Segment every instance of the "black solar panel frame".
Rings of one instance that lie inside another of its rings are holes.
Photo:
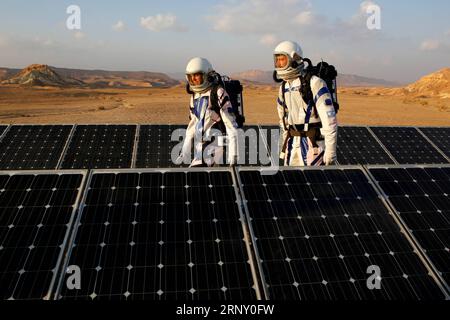
[[[369,126],[368,129],[372,134],[392,157],[395,161],[395,164],[402,165],[418,165],[429,164],[429,162],[417,161],[413,163],[403,163],[401,159],[397,159],[396,155],[391,152],[389,148],[376,133],[373,129],[377,130],[378,129],[409,129],[414,132],[418,134],[418,137],[424,139],[429,146],[430,150],[434,151],[442,158],[443,162],[441,163],[436,162],[431,164],[448,164],[448,158],[443,154],[441,150],[436,147],[417,127],[409,126],[389,126],[381,125],[379,126]]]
[[[69,265],[74,242],[75,242],[77,234],[77,225],[80,223],[93,176],[98,173],[118,173],[170,173],[183,172],[187,173],[192,172],[229,172],[231,176],[238,206],[247,254],[249,258],[248,262],[250,266],[251,271],[257,300],[264,300],[264,294],[261,289],[262,287],[261,278],[258,272],[258,268],[256,265],[256,261],[255,253],[252,249],[253,243],[248,229],[248,225],[242,204],[242,200],[238,183],[236,172],[231,168],[216,168],[141,168],[119,169],[95,169],[89,170],[82,196],[77,208],[78,210],[76,219],[72,224],[72,232],[65,247],[65,257],[61,269],[57,285],[54,291],[54,300],[60,300],[64,283],[66,276],[65,271]]]
[[[132,168],[135,169],[161,168],[173,168],[188,167],[185,164],[181,165],[177,165],[170,163],[169,159],[157,159],[164,165],[158,165],[154,166],[149,163],[154,163],[154,159],[146,157],[142,152],[147,150],[147,147],[141,145],[141,143],[146,143],[147,145],[151,143],[147,138],[143,136],[148,130],[152,130],[160,128],[164,130],[167,128],[168,130],[172,128],[175,130],[178,129],[186,129],[188,124],[169,124],[165,125],[159,124],[160,125],[144,124],[140,124],[139,128],[137,140],[135,142],[135,149],[134,160],[132,163]],[[175,145],[181,142],[174,141]],[[150,157],[152,157],[156,154],[150,154]],[[151,139],[154,137],[150,137]]]
[[[390,204],[384,195],[380,191],[378,184],[374,182],[373,177],[369,174],[367,168],[370,166],[356,165],[349,165],[345,166],[332,166],[320,167],[320,169],[313,167],[302,167],[301,171],[334,170],[358,169],[367,177],[368,181],[373,187],[389,213],[399,227],[414,250],[419,253],[419,257],[424,265],[429,271],[437,285],[445,296],[447,300],[450,299],[449,293],[447,292],[435,271],[435,269],[431,267],[420,249],[411,238],[404,225],[400,221],[396,213],[392,209]],[[251,217],[244,194],[243,185],[239,173],[247,171],[255,171],[256,168],[252,167],[236,167],[237,179],[239,186],[242,200],[242,204],[245,214],[251,239],[253,243],[253,249],[255,252],[258,271],[261,278],[262,288],[266,300],[270,300],[274,297],[270,297],[266,282],[260,255],[256,240],[255,239],[255,233],[251,221]],[[280,171],[296,171],[300,168],[290,167],[282,167]],[[376,165],[372,167],[387,167],[382,165],[376,166]],[[400,166],[394,165],[390,165],[394,168]],[[264,167],[259,170],[263,171]]]
[[[337,149],[338,147],[337,156],[337,164],[340,165],[369,165],[369,163],[364,163],[350,164],[340,163],[339,160],[339,141],[341,141],[339,129],[351,129],[353,128],[366,129],[368,135],[372,137],[378,145],[384,152],[385,154],[391,161],[390,163],[373,163],[374,165],[379,164],[396,164],[398,163],[391,153],[390,153],[384,145],[374,133],[368,126],[339,126],[338,128],[338,132]]]
[[[403,219],[398,211],[397,211],[387,195],[375,177],[370,172],[371,169],[395,169],[418,168],[450,168],[450,164],[428,164],[416,165],[410,164],[412,165],[375,165],[365,166],[366,171],[376,188],[379,193],[396,220],[398,225],[400,225],[403,231],[407,236],[414,247],[420,255],[426,266],[430,268],[433,276],[437,282],[444,290],[447,296],[448,301],[450,298],[450,285],[442,277],[438,269],[422,248],[419,241],[416,238],[409,230],[407,223]]]
[[[65,168],[65,163],[66,157],[69,153],[70,148],[74,137],[75,137],[76,131],[78,127],[90,127],[88,126],[97,127],[105,127],[112,126],[110,127],[119,126],[133,126],[135,127],[133,143],[132,148],[129,153],[130,153],[130,166],[124,168],[130,168],[133,163],[133,158],[135,153],[136,143],[136,136],[139,132],[139,125],[135,123],[116,123],[112,124],[104,123],[106,124],[100,123],[80,123],[74,124],[72,130],[60,159],[57,169],[62,170],[92,170],[95,168]],[[101,167],[97,169],[102,169]]]
[[[429,141],[429,143],[443,155],[447,160],[450,164],[450,137],[446,142],[447,144],[445,149],[444,150],[441,146],[441,142],[434,140],[437,138],[432,135],[434,134],[428,130],[443,130],[448,131],[450,136],[450,127],[417,127],[416,129],[423,135],[425,139]]]
[[[68,135],[65,140],[63,149],[62,147],[59,157],[54,168],[38,168],[26,169],[28,168],[20,169],[15,169],[17,168],[9,169],[2,169],[12,171],[17,170],[31,170],[35,171],[40,170],[53,170],[51,169],[57,170],[65,154],[66,149],[72,137],[76,125],[67,123],[63,123],[49,124],[45,123],[37,124],[26,124],[18,123],[16,124],[6,125],[6,128],[0,136],[0,143],[5,139],[12,128],[17,127],[31,126],[38,127],[53,127],[66,126],[71,128]]]
[[[59,255],[55,268],[55,272],[54,273],[49,287],[48,292],[44,299],[45,300],[53,300],[58,280],[62,273],[66,269],[61,269],[63,264],[67,245],[73,230],[74,223],[78,215],[80,202],[83,196],[85,184],[88,178],[88,170],[16,170],[1,170],[0,175],[20,175],[18,176],[27,175],[68,175],[77,174],[82,175],[82,179],[80,184],[75,203],[74,202],[72,213],[61,249]]]

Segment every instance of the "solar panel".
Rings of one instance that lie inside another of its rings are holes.
[[[371,168],[370,171],[396,211],[444,280],[449,290],[450,287],[450,166],[440,167],[435,166],[427,167],[410,167],[402,168]]]
[[[30,300],[39,299],[49,299],[55,282],[56,274],[62,259],[62,249],[65,243],[68,231],[74,218],[76,209],[81,192],[81,187],[84,180],[85,172],[41,172],[31,173],[1,171],[0,177],[0,299]]]
[[[183,140],[184,136],[176,136],[174,141],[172,141],[172,135],[176,129],[186,129],[188,125],[141,125],[140,128],[138,147],[135,166],[137,168],[165,168],[178,167],[172,162],[171,155],[172,149]]]
[[[241,138],[240,143],[244,142],[245,143],[240,149],[240,156],[238,164],[242,166],[271,166],[271,160],[266,140],[269,133],[261,131],[259,126],[255,125],[244,126]],[[245,149],[245,153],[241,152]]]
[[[370,128],[381,142],[396,160],[399,164],[429,164],[448,163],[446,159],[414,128],[406,127],[372,127]]]
[[[280,150],[282,149],[284,141],[280,133],[280,127],[277,125],[262,125],[261,127],[260,125],[261,133],[265,138],[268,148],[268,152],[270,156],[271,154],[274,163],[278,163],[279,166],[283,166],[285,161],[279,158]],[[278,147],[274,145],[274,141],[271,140],[278,140]],[[275,135],[279,135],[279,139],[274,139]]]
[[[73,126],[71,125],[12,125],[3,137],[0,143],[0,169],[4,170],[43,169],[56,169],[69,136]]]
[[[191,169],[173,169],[169,171],[146,170],[129,170],[116,172],[94,171],[91,177],[74,241],[70,251],[68,265],[76,265],[81,268],[82,276],[81,290],[71,291],[62,287],[61,295],[63,299],[117,299],[138,300],[142,299],[159,300],[254,299],[259,296],[251,268],[248,243],[243,228],[243,216],[237,201],[236,191],[231,170],[196,171]]]
[[[316,169],[287,169],[279,171],[276,175],[261,175],[259,171],[248,169],[238,169],[240,183],[246,211],[250,222],[250,231],[254,240],[266,294],[270,299],[281,300],[299,299],[306,300],[435,299],[444,299],[443,292],[410,244],[368,180],[367,176],[359,168],[345,169],[331,169],[326,170]],[[376,279],[380,280],[380,289],[371,290],[367,284],[371,275],[366,272],[370,266],[379,267],[379,272],[369,284],[376,285]]]
[[[353,127],[339,127],[338,133],[337,158],[339,164],[344,165],[369,164],[394,164],[393,160],[373,136],[366,127]]]
[[[66,154],[60,167],[63,169],[84,169],[107,168],[130,168],[131,166],[136,129],[137,125],[77,125],[74,133],[70,141]]]
[[[427,137],[429,139],[449,158],[450,158],[450,127],[433,128],[429,127],[427,128],[419,128],[419,130],[423,132]]]

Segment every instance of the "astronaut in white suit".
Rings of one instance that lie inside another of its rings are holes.
[[[186,68],[186,78],[188,82],[188,90],[191,94],[190,105],[190,121],[188,125],[180,157],[177,159],[177,163],[183,162],[185,164],[190,162],[192,146],[194,146],[194,157],[190,165],[192,167],[210,167],[227,162],[230,165],[235,165],[237,161],[237,144],[238,126],[234,114],[231,112],[232,108],[230,99],[226,91],[223,87],[215,85],[213,75],[215,72],[210,62],[206,58],[197,57],[190,60]],[[217,105],[213,105],[211,98],[212,89],[217,91]],[[228,145],[228,159],[224,159],[223,145]]]
[[[302,49],[297,43],[290,41],[284,41],[277,46],[274,51],[274,64],[277,78],[284,81],[280,87],[277,106],[283,143],[283,147],[280,153],[280,158],[284,159],[284,165],[289,166],[310,166],[331,165],[335,163],[336,157],[337,133],[338,126],[335,111],[330,93],[324,80],[312,75],[310,81],[310,86],[312,94],[311,101],[304,101],[300,91],[305,74],[305,64],[302,59],[303,55]]]

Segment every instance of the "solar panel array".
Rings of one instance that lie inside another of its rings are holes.
[[[393,156],[399,164],[437,164],[448,163],[448,162],[437,149],[436,149],[421,135],[417,129],[408,127],[371,127],[371,129],[386,148]]]
[[[62,169],[84,169],[107,168],[130,168],[132,161],[132,153],[137,125],[78,125],[71,139],[68,148],[61,166]]]
[[[450,167],[436,167],[384,168],[373,168],[369,170],[402,220],[436,268],[446,283],[448,289],[450,286]]]
[[[77,207],[77,202],[81,193],[84,174],[80,173],[60,172],[56,171],[45,173],[30,173],[1,171],[0,177],[0,299],[9,299],[13,300],[22,299],[32,300],[51,298],[50,294],[53,288],[68,232]]]
[[[340,127],[338,130],[337,158],[340,165],[372,164],[394,164],[394,162],[390,156],[372,135],[366,127]]]
[[[283,170],[273,176],[262,176],[260,172],[245,169],[239,171],[243,196],[258,254],[261,268],[269,297],[276,300],[296,299],[305,300],[328,300],[345,299],[349,300],[386,299],[444,299],[442,291],[405,237],[363,172],[359,169],[305,170]],[[381,271],[381,290],[370,290],[367,285],[367,269],[371,266],[378,266]]]
[[[271,156],[272,163],[279,159],[269,153],[280,140],[272,137],[273,130],[279,130],[278,126],[247,126],[244,167],[206,169],[172,168],[171,151],[176,146],[181,147],[182,135],[171,142],[174,129],[185,129],[185,125],[156,126],[146,125],[14,125],[0,127],[0,169],[10,171],[0,171],[0,299],[18,299],[229,300],[269,299],[273,300],[410,299],[450,299],[450,166],[448,162],[449,128],[343,127],[339,129],[338,164],[361,164],[366,165],[323,168],[284,168],[270,176],[266,171]],[[67,288],[66,267],[75,265],[81,268],[81,290]],[[370,290],[368,267],[380,267],[380,289]],[[48,168],[54,171],[31,171]]]
[[[43,169],[56,169],[70,133],[73,126],[69,125],[15,125],[10,127],[0,142],[0,169],[5,170],[20,170]]]
[[[69,265],[79,265],[83,274],[81,290],[77,291],[62,290],[62,298],[67,299],[139,299],[166,300],[180,299],[187,300],[210,299],[253,299],[257,298],[249,263],[251,259],[244,241],[243,220],[237,201],[236,193],[231,171],[151,172],[128,171],[121,173],[108,173],[94,172],[88,189],[69,260]]]
[[[177,165],[173,163],[171,152],[179,154],[184,136],[185,125],[78,125],[73,129],[73,125],[13,125],[8,128],[0,126],[0,135],[6,131],[0,139],[0,169],[9,170],[36,169],[91,169],[114,168],[160,168],[185,167],[189,164]],[[337,150],[337,160],[340,165],[369,164],[411,164],[450,163],[450,128],[422,128],[418,129],[409,127],[353,127],[340,127]],[[246,143],[241,142],[239,166],[269,166],[275,164],[283,166],[283,162],[279,157],[272,140],[277,140],[279,151],[283,144],[282,138],[275,139],[280,130],[278,126],[253,126],[245,126],[242,133]],[[227,158],[227,149],[225,148],[224,162]],[[225,162],[222,166],[228,166]]]

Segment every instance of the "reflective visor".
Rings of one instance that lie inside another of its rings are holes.
[[[185,75],[187,76],[187,79],[190,85],[198,86],[203,84],[204,80],[204,74],[200,72],[198,73]]]
[[[289,67],[290,63],[290,57],[286,54],[281,53],[277,54],[274,54],[274,65],[275,69],[282,70],[283,70]]]

